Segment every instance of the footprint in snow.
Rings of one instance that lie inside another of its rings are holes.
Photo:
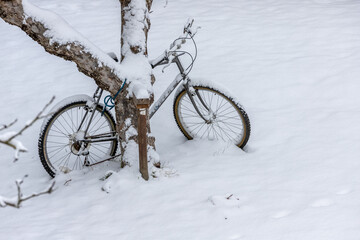
[[[277,219],[283,218],[286,217],[291,214],[291,211],[283,210],[284,211],[280,211],[276,213],[272,216],[272,218]]]
[[[229,237],[229,240],[236,240],[241,239],[245,236],[244,235],[240,235],[236,234],[237,235],[233,235]]]
[[[232,194],[229,194],[225,195],[215,195],[208,198],[208,199],[214,206],[222,208],[239,208],[240,204],[240,199]]]
[[[326,207],[330,206],[334,204],[333,200],[329,199],[319,199],[310,204],[311,207],[316,207],[314,208],[322,207]]]
[[[340,190],[337,192],[335,193],[338,195],[344,195],[348,194],[352,192],[352,189],[350,188],[345,188],[341,190]]]

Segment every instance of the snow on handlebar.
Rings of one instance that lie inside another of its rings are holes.
[[[173,48],[176,47],[176,50],[180,49],[182,45],[186,43],[186,39],[189,39],[194,37],[200,27],[193,27],[194,20],[193,18],[189,18],[184,26],[183,33],[182,35],[181,35],[170,44],[169,48],[165,50],[163,54],[156,58],[148,62],[152,65],[153,68],[157,66],[157,65],[165,60],[169,64],[171,64],[171,59],[169,59],[169,57],[171,58],[170,53],[174,53]],[[166,68],[167,66],[163,67]]]
[[[189,31],[191,28],[193,24],[194,20],[193,18],[189,18],[186,24],[185,24],[183,33],[185,34],[185,33],[189,32]]]
[[[153,67],[155,66],[164,60],[164,58],[168,57],[167,56],[167,52],[165,50],[165,52],[156,58],[152,60],[149,61],[150,65]]]
[[[180,49],[182,44],[184,44],[186,43],[186,39],[190,36],[191,38],[196,34],[199,27],[197,27],[194,29],[192,28],[194,21],[194,19],[193,18],[189,18],[186,24],[184,25],[183,34],[172,43],[171,43],[169,48],[168,51],[172,50],[176,45],[176,49]]]

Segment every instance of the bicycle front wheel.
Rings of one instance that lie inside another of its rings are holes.
[[[80,170],[85,167],[93,164],[115,155],[117,148],[117,140],[98,141],[82,143],[76,142],[77,139],[95,139],[99,140],[116,136],[116,127],[115,122],[110,112],[105,110],[103,116],[101,106],[97,106],[92,120],[89,126],[87,133],[85,137],[85,130],[89,123],[92,112],[91,108],[87,106],[86,101],[78,101],[66,105],[55,112],[50,118],[41,132],[38,145],[40,159],[45,170],[53,177],[59,172],[68,173],[75,170]]]
[[[175,97],[173,109],[176,122],[182,133],[190,140],[194,138],[204,138],[212,140],[220,140],[232,143],[241,148],[245,146],[249,139],[251,128],[249,119],[246,113],[240,105],[235,102],[232,98],[223,93],[219,90],[213,88],[202,86],[193,86],[196,93],[193,97],[195,103],[199,111],[207,120],[206,122],[197,112],[185,89],[179,92]]]

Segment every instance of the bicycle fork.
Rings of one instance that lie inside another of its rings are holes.
[[[184,86],[188,96],[189,96],[190,100],[194,107],[196,111],[203,120],[208,124],[212,123],[212,119],[210,116],[212,113],[211,109],[206,105],[199,92],[191,86],[188,85],[189,81],[187,81],[187,82]],[[195,101],[194,98],[195,94],[203,107],[209,112],[208,116],[204,116],[199,109],[198,106]]]
[[[179,58],[180,55],[178,55],[171,61],[174,62],[176,64],[184,81],[185,82],[184,87],[190,99],[190,100],[194,107],[196,111],[199,115],[205,122],[205,123],[210,124],[212,121],[210,115],[212,114],[211,110],[205,103],[197,90],[196,90],[190,85],[189,87],[189,84],[191,81],[189,77],[185,73],[185,71]],[[200,102],[205,109],[209,112],[209,118],[208,118],[202,114],[197,105],[194,99],[195,94],[197,96],[200,101]]]

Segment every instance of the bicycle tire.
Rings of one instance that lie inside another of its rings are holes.
[[[198,92],[205,103],[213,111],[211,123],[207,123],[199,116],[190,100],[189,96],[184,88],[177,92],[174,100],[173,111],[175,120],[180,130],[185,136],[187,139],[191,140],[194,138],[204,138],[228,141],[232,142],[237,146],[241,148],[245,147],[249,139],[251,130],[250,121],[246,112],[232,97],[228,96],[221,91],[212,87],[198,85],[192,87]],[[199,110],[204,115],[210,115],[208,110],[202,105],[199,99],[195,96],[194,98]],[[232,111],[232,115],[228,115]]]
[[[40,160],[44,168],[51,177],[54,177],[58,172],[62,172],[66,173],[75,170],[81,170],[85,165],[81,163],[85,160],[85,156],[76,155],[71,139],[74,135],[80,133],[75,133],[81,121],[84,116],[83,113],[88,110],[87,101],[81,100],[77,100],[77,101],[67,104],[59,109],[52,115],[48,119],[43,128],[40,134],[38,144],[38,149]],[[88,133],[93,134],[110,133],[114,136],[116,132],[116,124],[112,115],[108,110],[105,110],[103,115],[101,115],[103,108],[99,105],[98,105],[89,129]],[[88,143],[88,152],[89,152],[87,160],[92,164],[98,161],[103,160],[107,157],[115,155],[117,148],[118,142],[116,139],[111,141],[103,142],[101,146],[100,143]],[[62,152],[67,156],[61,160],[57,155]],[[89,117],[89,113],[85,119],[85,124]],[[55,142],[61,145],[56,146]],[[64,120],[62,125],[60,120]],[[56,149],[50,151],[50,148]],[[67,123],[66,119],[70,119]],[[77,119],[75,121],[75,114]]]

